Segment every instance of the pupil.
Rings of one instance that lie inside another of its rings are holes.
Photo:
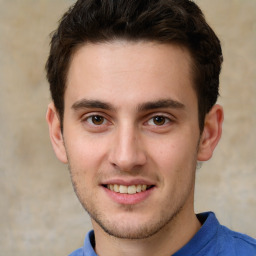
[[[157,116],[159,117],[155,117],[154,119],[154,123],[157,125],[163,125],[165,122],[165,118],[163,117]]]
[[[103,118],[100,116],[93,116],[92,120],[94,124],[99,125],[103,123]]]

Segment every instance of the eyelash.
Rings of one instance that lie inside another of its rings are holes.
[[[162,127],[166,125],[171,122],[173,121],[170,118],[163,115],[155,115],[151,117],[146,123],[149,125],[151,125],[157,127]],[[158,121],[160,121],[160,124],[156,124],[155,121],[157,121],[158,117],[159,118],[161,119],[159,120]]]
[[[108,122],[107,118],[106,118],[103,116],[99,114],[95,114],[88,116],[83,119],[83,121],[85,121],[91,125],[92,126],[97,127],[97,126],[99,127],[103,125],[106,125],[107,121]],[[102,120],[102,123],[96,124],[94,123],[93,118],[98,118]]]

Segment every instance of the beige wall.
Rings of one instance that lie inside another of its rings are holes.
[[[46,107],[49,100],[48,85],[45,79],[44,66],[47,56],[49,39],[48,35],[56,26],[57,21],[65,9],[75,1],[67,0],[0,0],[0,165],[0,254],[5,256],[22,255],[66,255],[74,249],[82,245],[84,236],[90,227],[89,219],[78,202],[72,190],[67,169],[56,160],[50,145],[45,118]],[[196,211],[214,210],[223,224],[256,237],[256,156],[255,152],[256,138],[255,132],[256,122],[256,60],[256,0],[197,0],[199,4],[205,12],[209,22],[215,29],[222,41],[225,61],[221,78],[221,94],[220,103],[225,107],[225,118],[223,138],[212,160],[207,163],[198,171],[196,191]]]

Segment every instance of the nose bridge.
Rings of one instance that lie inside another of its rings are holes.
[[[120,124],[118,128],[116,129],[113,141],[112,149],[110,155],[110,159],[112,164],[121,170],[126,171],[130,171],[136,167],[143,165],[146,161],[146,157],[141,145],[140,140],[140,136],[139,131],[137,127],[131,123],[127,123]]]

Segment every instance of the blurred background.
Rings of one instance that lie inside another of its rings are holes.
[[[67,0],[0,0],[0,254],[5,256],[22,255],[67,255],[83,244],[84,236],[91,227],[89,218],[80,205],[73,191],[66,166],[59,163],[54,155],[48,136],[48,130],[45,120],[45,114],[50,97],[44,69],[49,49],[49,35],[56,27],[59,19],[63,13],[75,1]],[[221,222],[230,228],[256,237],[256,135],[255,131],[256,123],[256,0],[197,0],[208,21],[222,41],[224,57],[224,63],[221,78],[221,96],[218,102],[224,106],[225,118],[223,136],[213,158],[202,166],[197,172],[196,197],[196,212],[213,210]]]

